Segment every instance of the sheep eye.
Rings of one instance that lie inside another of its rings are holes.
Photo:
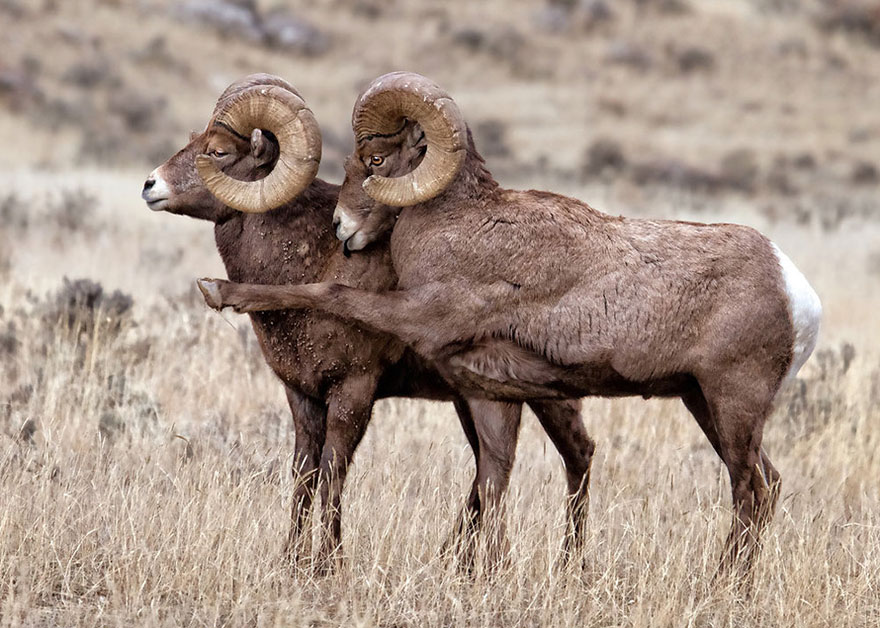
[[[209,154],[214,157],[221,158],[227,155],[228,154],[227,152],[220,149],[212,149]]]
[[[377,155],[372,155],[370,159],[370,164],[373,166],[380,166],[384,163],[385,159],[383,156]]]

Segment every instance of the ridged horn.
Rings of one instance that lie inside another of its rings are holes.
[[[372,175],[362,184],[366,193],[376,201],[391,206],[402,207],[426,201],[439,195],[454,179],[463,165],[467,150],[467,127],[459,108],[445,90],[429,79],[419,74],[407,72],[394,72],[375,79],[358,98],[352,116],[352,126],[358,143],[372,136],[391,134],[399,131],[405,119],[417,122],[425,133],[427,151],[420,165],[410,173],[394,178]]]
[[[260,75],[255,75],[230,86],[221,96],[211,123],[225,125],[246,138],[257,128],[271,132],[279,142],[279,157],[276,165],[270,174],[262,179],[250,182],[234,179],[223,173],[208,155],[199,155],[196,159],[196,168],[209,191],[226,205],[243,212],[258,213],[269,211],[293,199],[311,183],[317,174],[321,156],[321,135],[317,122],[301,97],[283,80],[263,74],[272,80],[272,84],[263,83],[244,85]]]
[[[240,79],[229,85],[218,98],[212,117],[216,116],[224,105],[226,100],[233,96],[250,87],[261,85],[275,85],[286,89],[302,99],[302,95],[291,84],[279,76],[266,73],[254,73]]]

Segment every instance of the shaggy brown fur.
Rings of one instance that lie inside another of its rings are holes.
[[[491,178],[469,135],[465,165],[451,185],[434,199],[402,209],[381,206],[366,197],[360,185],[373,173],[393,177],[415,169],[424,154],[424,139],[417,125],[410,122],[396,135],[364,139],[346,164],[346,179],[339,197],[347,229],[341,237],[361,248],[378,237],[382,229],[394,224],[390,247],[399,290],[373,294],[332,284],[273,288],[217,282],[201,283],[207,299],[214,307],[233,306],[238,312],[295,307],[319,308],[395,336],[435,363],[445,378],[465,394],[505,400],[553,399],[585,395],[680,396],[729,470],[735,515],[724,555],[724,565],[741,553],[750,564],[761,527],[771,516],[779,490],[779,476],[762,448],[762,432],[775,396],[792,362],[795,331],[780,265],[771,243],[754,229],[738,225],[628,219],[606,215],[577,200],[545,192],[504,190]],[[370,159],[377,155],[385,159],[377,168]]]
[[[374,399],[390,396],[453,400],[468,439],[474,451],[477,473],[459,528],[466,533],[479,527],[482,511],[502,498],[513,462],[521,411],[520,403],[470,402],[455,394],[426,363],[394,339],[317,312],[288,311],[252,313],[253,327],[268,364],[285,385],[296,433],[294,473],[297,478],[287,550],[293,558],[308,547],[304,527],[316,489],[320,484],[323,526],[328,533],[319,555],[325,557],[339,547],[341,534],[341,496],[346,471],[369,420]],[[347,259],[328,227],[337,199],[337,187],[316,179],[300,196],[284,206],[263,214],[243,214],[224,205],[210,194],[194,169],[196,155],[216,151],[221,169],[234,178],[254,181],[269,173],[278,155],[277,143],[258,133],[250,139],[237,136],[225,127],[211,125],[152,174],[145,184],[143,195],[153,209],[213,221],[217,246],[232,281],[289,284],[325,280],[373,291],[393,288],[396,282],[387,246]],[[572,527],[579,529],[593,447],[580,418],[578,401],[531,404],[565,461],[571,489]],[[579,438],[590,446],[573,446],[573,438]]]

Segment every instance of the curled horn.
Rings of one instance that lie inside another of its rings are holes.
[[[467,128],[460,110],[448,94],[431,80],[418,74],[406,72],[396,72],[376,78],[358,98],[352,116],[352,126],[358,143],[373,135],[391,134],[400,130],[405,119],[417,122],[425,133],[427,151],[420,165],[410,173],[394,178],[372,175],[362,185],[369,197],[383,204],[400,207],[424,202],[442,193],[454,179],[463,165],[467,149]]]
[[[291,92],[302,99],[302,95],[288,82],[282,78],[278,76],[266,73],[255,73],[247,76],[234,82],[227,87],[219,97],[212,114],[212,118],[216,116],[229,98],[248,88],[261,85],[265,86],[272,85],[284,88]]]
[[[243,212],[258,213],[268,211],[289,201],[305,189],[316,176],[321,156],[321,134],[316,120],[304,101],[292,87],[281,79],[267,75],[254,75],[229,86],[219,100],[210,124],[226,125],[237,133],[247,137],[257,128],[272,132],[279,143],[279,157],[276,165],[270,174],[262,179],[250,182],[234,179],[223,173],[208,155],[199,155],[196,159],[196,168],[209,191],[226,205]]]

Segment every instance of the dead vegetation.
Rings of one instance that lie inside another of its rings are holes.
[[[45,190],[34,197],[26,199],[14,191],[0,197],[0,219],[7,234],[20,237],[30,233],[34,230],[47,229],[57,237],[78,237],[93,238],[97,236],[96,227],[96,212],[99,201],[94,194],[81,187],[68,187],[49,191]]]
[[[92,336],[101,328],[101,334],[117,336],[128,322],[133,302],[132,298],[118,290],[108,294],[100,283],[87,279],[71,280],[64,276],[62,285],[57,291],[37,308],[45,324],[50,327],[58,325],[69,332],[75,332],[79,335]]]
[[[710,588],[725,522],[726,480],[708,445],[677,403],[592,400],[585,413],[598,441],[584,571],[555,563],[564,530],[563,470],[533,418],[526,421],[508,505],[510,559],[503,571],[491,578],[480,564],[474,578],[464,578],[439,552],[469,481],[467,447],[450,410],[441,405],[382,403],[357,459],[346,514],[346,561],[337,576],[316,580],[304,573],[289,573],[278,559],[285,528],[292,432],[281,398],[268,408],[254,402],[278,387],[266,368],[240,370],[234,332],[223,321],[192,310],[193,326],[159,306],[151,320],[138,319],[139,329],[161,326],[165,339],[153,339],[150,352],[139,359],[122,338],[78,337],[63,342],[31,331],[27,316],[5,313],[0,324],[16,323],[18,344],[2,361],[17,365],[18,376],[4,382],[0,408],[0,469],[5,515],[0,525],[0,600],[18,624],[179,626],[191,623],[237,626],[293,622],[297,625],[568,625],[585,624],[675,625],[685,623],[792,626],[817,625],[867,626],[880,617],[875,580],[880,531],[871,479],[879,472],[877,429],[880,367],[869,355],[846,346],[825,350],[792,393],[793,409],[782,407],[772,419],[766,440],[786,475],[778,520],[770,530],[749,598],[741,598],[732,582]],[[88,343],[91,359],[83,366],[76,358],[75,343]],[[412,473],[414,464],[430,457],[434,473]],[[228,373],[233,367],[241,377],[230,387]]]
[[[330,46],[316,55],[222,36],[213,26],[179,20],[166,0],[77,2],[0,0],[0,133],[23,147],[0,155],[0,559],[0,624],[12,626],[220,625],[510,626],[873,626],[880,623],[880,507],[874,478],[880,477],[880,358],[877,354],[880,271],[878,184],[880,129],[868,92],[880,79],[879,49],[864,30],[816,20],[845,3],[789,0],[569,2],[542,22],[542,3],[503,0],[445,5],[373,0],[300,2],[291,14],[323,32]],[[491,169],[509,185],[569,192],[610,213],[745,222],[772,234],[816,286],[827,312],[819,349],[768,424],[765,441],[785,480],[776,520],[768,535],[751,594],[744,598],[724,582],[710,589],[727,519],[727,479],[710,448],[678,403],[590,400],[583,414],[597,442],[584,570],[568,571],[555,564],[564,528],[564,471],[533,417],[525,420],[509,501],[510,562],[500,574],[464,579],[438,552],[470,483],[471,460],[457,421],[447,406],[396,401],[380,403],[354,464],[344,515],[346,563],[338,575],[321,580],[283,570],[278,558],[289,518],[290,466],[294,438],[283,398],[247,324],[207,313],[191,278],[222,272],[211,237],[198,225],[151,215],[136,196],[148,171],[204,125],[219,88],[252,71],[276,72],[300,86],[324,128],[323,172],[341,182],[341,157],[351,150],[350,111],[358,91],[371,78],[398,67],[427,73],[459,97],[482,147],[492,145]],[[63,316],[47,321],[66,276],[96,283],[102,296],[80,312],[92,334],[70,333]],[[117,289],[132,299],[113,334],[97,313]],[[679,59],[690,47],[710,52],[711,63],[683,72]],[[640,183],[635,172],[646,163],[674,175]],[[261,16],[280,4],[259,0]]]
[[[817,25],[822,29],[828,31],[840,31],[854,36],[863,38],[873,45],[880,46],[880,3],[875,0],[825,0],[816,14],[815,19]]]
[[[201,27],[212,28],[222,36],[306,56],[318,56],[328,51],[331,41],[327,35],[307,21],[297,16],[287,8],[277,5],[263,12],[255,0],[189,0],[172,8],[172,15],[185,22]]]

